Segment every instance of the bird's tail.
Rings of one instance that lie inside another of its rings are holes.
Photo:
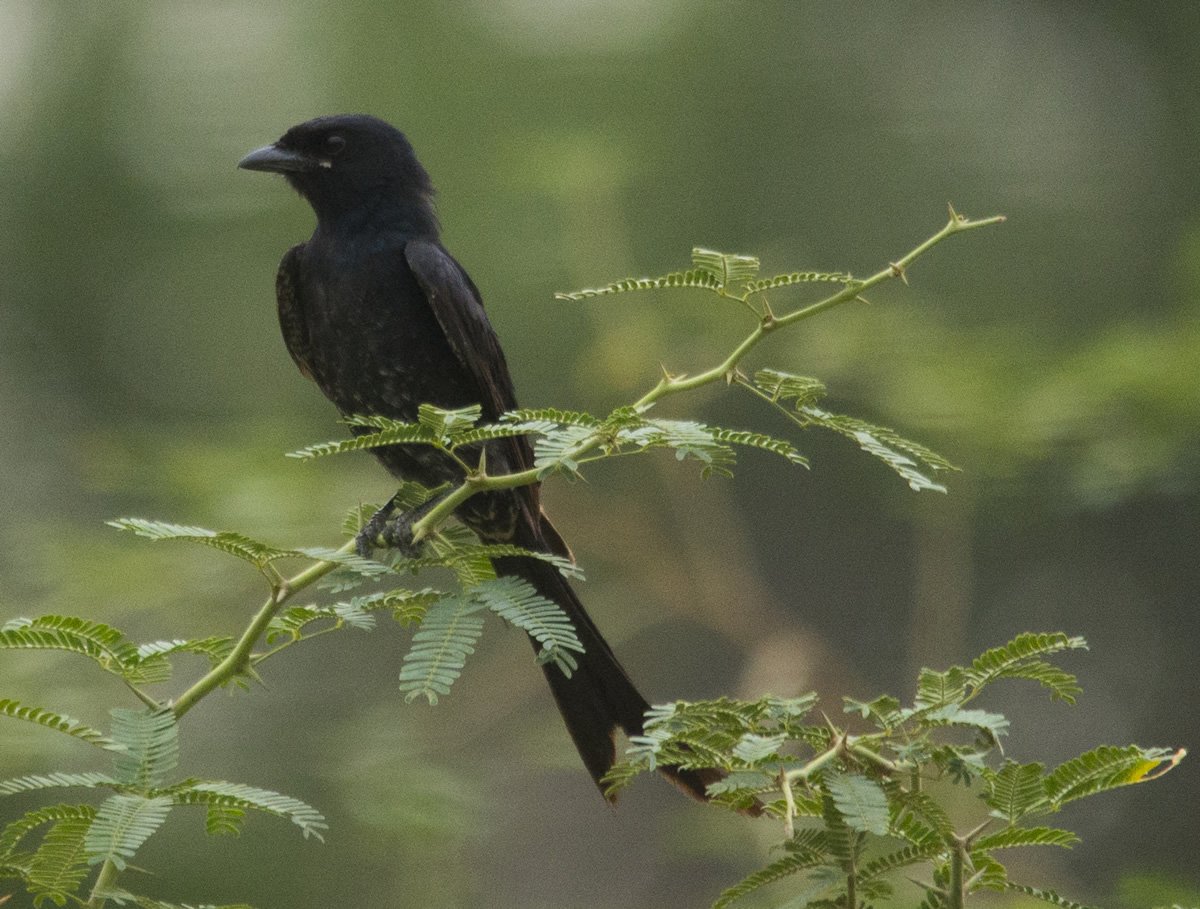
[[[506,557],[493,561],[498,575],[516,577],[526,581],[542,596],[556,603],[569,618],[586,652],[577,656],[579,665],[568,678],[556,664],[546,663],[542,667],[566,726],[591,776],[598,786],[615,761],[615,733],[618,728],[630,736],[642,734],[647,701],[638,691],[567,581],[552,564],[528,557]],[[719,771],[660,767],[661,772],[687,793],[700,800],[707,800],[706,786],[722,777]]]

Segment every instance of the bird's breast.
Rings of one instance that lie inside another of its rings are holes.
[[[414,420],[421,402],[450,409],[477,403],[463,379],[465,374],[405,259],[402,241],[366,243],[312,243],[301,263],[299,291],[309,342],[310,369],[319,387],[344,414],[375,414],[403,420]]]

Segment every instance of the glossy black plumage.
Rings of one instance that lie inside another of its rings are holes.
[[[282,260],[276,281],[279,318],[287,347],[298,366],[344,414],[371,414],[412,421],[421,402],[449,409],[480,403],[485,422],[517,406],[508,366],[475,286],[461,266],[440,244],[431,183],[406,138],[390,125],[369,116],[344,115],[315,119],[292,128],[278,142],[245,156],[239,167],[282,173],[312,206],[319,222],[310,240],[291,249]],[[531,558],[502,558],[494,562],[498,575],[521,577],[568,614],[586,650],[570,680],[554,664],[543,667],[561,714],[591,776],[598,782],[614,762],[614,733],[641,734],[645,703],[565,579],[550,564]],[[508,542],[535,551],[570,554],[541,509],[537,484],[517,489],[474,496],[455,515],[487,542]],[[394,477],[433,486],[461,479],[460,468],[431,447],[395,445],[373,452]],[[489,442],[486,462],[490,474],[513,472],[532,466],[532,451],[524,437]],[[677,784],[699,798],[716,774],[665,770]]]

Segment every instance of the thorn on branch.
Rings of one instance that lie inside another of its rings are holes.
[[[888,262],[893,277],[897,277],[901,279],[905,285],[908,285],[905,269],[900,264]]]

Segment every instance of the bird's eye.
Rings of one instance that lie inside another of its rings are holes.
[[[325,153],[331,156],[337,155],[344,149],[346,142],[344,138],[338,135],[331,135],[325,141]]]

